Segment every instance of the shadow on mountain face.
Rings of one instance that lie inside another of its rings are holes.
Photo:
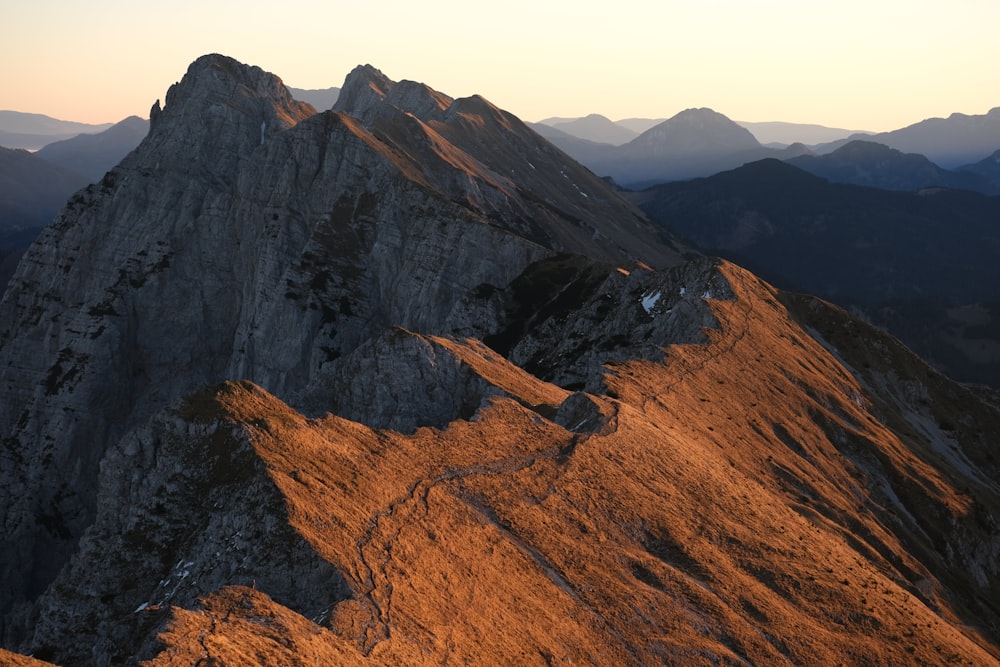
[[[853,309],[899,336],[903,341],[956,379],[987,383],[1000,388],[1000,340],[996,335],[1000,297],[1000,239],[1000,199],[966,191],[930,188],[915,192],[896,192],[829,182],[776,160],[764,160],[706,178],[657,186],[631,196],[653,219],[706,252],[735,260],[780,286],[815,294]]]

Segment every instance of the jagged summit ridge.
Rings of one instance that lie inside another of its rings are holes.
[[[607,184],[546,141],[515,116],[499,108],[479,95],[454,99],[422,83],[407,81],[395,82],[370,65],[357,67],[347,77],[334,111],[356,119],[381,142],[397,150],[399,156],[411,162],[412,171],[420,173],[454,201],[468,205],[493,222],[505,218],[516,233],[546,245],[591,256],[644,258],[659,267],[678,262],[679,252],[658,250],[674,242],[658,237],[635,210],[622,209],[622,198],[608,195]],[[442,173],[434,165],[448,165],[446,181],[439,180]],[[534,204],[529,212],[521,207],[524,197]],[[627,234],[617,232],[624,221]],[[646,241],[634,243],[637,235]]]
[[[188,112],[208,110],[213,103],[224,101],[238,107],[241,100],[253,99],[270,102],[275,108],[271,113],[262,105],[261,110],[263,116],[280,117],[286,126],[294,125],[299,115],[315,111],[310,105],[295,100],[278,77],[256,66],[246,65],[232,58],[218,54],[209,54],[199,58],[192,63],[181,81],[172,85],[166,93],[164,111],[178,107],[186,107]]]
[[[998,572],[996,468],[989,436],[1000,428],[997,408],[913,362],[895,362],[900,348],[823,303],[792,299],[731,264],[698,256],[687,260],[617,193],[505,112],[479,97],[451,100],[417,83],[393,83],[364,68],[346,87],[358,106],[315,113],[271,95],[271,76],[212,56],[181,82],[144,143],[103,181],[81,193],[28,255],[0,308],[0,432],[6,457],[0,471],[0,601],[5,645],[66,664],[152,664],[438,664],[448,661],[500,664],[807,664],[931,662],[956,655],[986,663],[996,655]],[[218,115],[213,137],[192,126],[203,113]]]
[[[494,121],[503,123],[512,128],[511,115],[500,110],[480,95],[455,99],[423,83],[409,80],[394,81],[372,65],[360,65],[347,75],[334,110],[347,114],[369,125],[388,108],[411,114],[424,123],[447,122],[459,115],[479,117],[492,116]]]
[[[425,121],[436,117],[452,103],[452,98],[436,91],[424,84],[412,81],[394,82],[379,70],[370,65],[363,65],[355,68],[346,78],[339,97],[333,108],[367,122],[371,122],[373,114],[386,105],[396,108],[406,113],[410,113]]]
[[[95,515],[97,473],[107,447],[169,402],[204,385],[233,378],[249,378],[302,410],[323,414],[338,391],[339,369],[366,340],[393,325],[421,332],[482,336],[500,325],[502,290],[533,261],[567,250],[611,261],[640,258],[656,266],[678,261],[678,252],[642,215],[601,181],[515,121],[494,122],[466,107],[450,121],[422,121],[386,102],[372,106],[370,124],[339,110],[320,113],[292,99],[278,77],[220,55],[201,57],[170,91],[144,142],[102,180],[77,194],[26,255],[0,305],[0,438],[19,455],[0,472],[0,510],[6,531],[0,553],[10,568],[0,575],[2,613],[35,597],[52,580]],[[420,87],[398,84],[392,87],[404,102]]]
[[[172,85],[167,92],[163,109],[154,104],[148,141],[151,145],[147,150],[171,156],[180,164],[182,155],[195,162],[184,167],[225,173],[235,168],[231,161],[243,159],[267,138],[316,113],[312,106],[294,99],[279,78],[255,66],[248,66],[226,56],[213,54],[201,57],[191,64],[181,81]]]
[[[369,64],[358,66],[348,74],[345,80],[333,109],[361,117],[366,110],[379,106],[393,86],[393,82],[379,70]]]

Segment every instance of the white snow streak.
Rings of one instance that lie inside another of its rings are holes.
[[[643,297],[641,302],[644,309],[649,314],[660,298],[662,294],[658,291],[650,295],[647,295]]]

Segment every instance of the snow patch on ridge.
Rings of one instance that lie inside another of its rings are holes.
[[[651,294],[644,295],[641,301],[643,309],[649,314],[660,298],[662,294],[658,291]]]

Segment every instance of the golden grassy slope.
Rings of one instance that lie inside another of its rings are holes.
[[[292,526],[347,578],[352,593],[316,624],[271,601],[264,591],[228,587],[204,597],[202,610],[175,609],[162,654],[149,665],[182,665],[210,657],[212,664],[918,664],[996,664],[998,651],[972,627],[954,588],[942,584],[938,562],[920,540],[942,520],[961,524],[972,510],[970,496],[956,488],[960,472],[932,463],[887,427],[860,381],[791,317],[769,287],[734,266],[721,266],[738,298],[710,303],[721,325],[706,346],[673,346],[662,363],[630,361],[608,370],[609,397],[591,397],[609,421],[598,433],[574,434],[546,418],[566,392],[539,384],[476,342],[435,339],[518,399],[496,399],[469,421],[456,421],[443,430],[423,428],[410,435],[376,430],[335,417],[309,421],[252,384],[229,384],[215,396],[224,419],[239,423],[287,500]],[[927,511],[918,521],[906,515],[919,507]]]
[[[4,649],[0,648],[0,665],[7,667],[42,667],[49,666],[53,663],[46,662],[8,651]]]

